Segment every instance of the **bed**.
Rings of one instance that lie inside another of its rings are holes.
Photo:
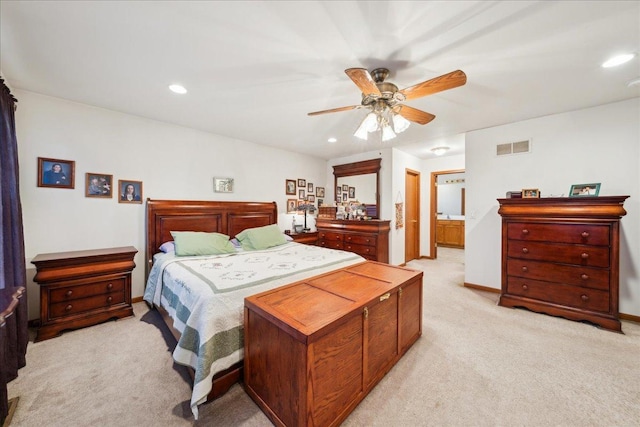
[[[146,204],[147,237],[145,254],[147,284],[143,300],[158,309],[177,342],[173,355],[175,362],[189,367],[193,380],[191,408],[197,420],[198,405],[221,396],[235,383],[242,379],[243,345],[243,310],[245,297],[292,282],[365,261],[362,257],[352,253],[289,242],[271,248],[210,256],[177,257],[173,252],[163,253],[158,249],[165,243],[173,240],[171,232],[193,231],[222,233],[233,239],[244,230],[277,224],[277,207],[275,202],[237,202],[158,200],[147,199]]]

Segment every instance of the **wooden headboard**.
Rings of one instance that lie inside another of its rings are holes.
[[[228,235],[232,238],[238,233],[247,228],[263,226],[277,223],[277,206],[275,202],[235,202],[213,201],[171,200],[158,200],[146,199],[146,224],[147,234],[145,255],[146,259],[145,277],[147,277],[153,262],[153,255],[159,252],[159,246],[165,242],[173,240],[170,231],[193,231],[216,232]]]

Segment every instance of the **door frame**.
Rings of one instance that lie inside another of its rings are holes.
[[[420,241],[420,228],[421,223],[420,219],[421,215],[421,192],[420,188],[421,178],[421,173],[416,170],[405,168],[405,197],[407,201],[412,197],[416,204],[416,236],[415,236],[417,248],[417,257],[413,259],[421,259],[420,248],[421,248]],[[415,194],[411,195],[407,194],[407,179],[409,175],[416,177]],[[406,247],[407,249],[407,227],[405,224],[405,233],[404,264],[408,263]],[[408,223],[408,219],[405,218],[405,223]],[[407,210],[405,205],[405,217]]]
[[[448,170],[431,172],[430,203],[430,254],[429,259],[437,259],[436,231],[437,209],[437,180],[438,176],[450,174],[465,173],[465,169],[458,169],[454,170]]]

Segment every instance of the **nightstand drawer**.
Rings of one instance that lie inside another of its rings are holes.
[[[107,308],[113,305],[122,304],[125,300],[124,292],[121,291],[108,294],[68,301],[51,304],[49,312],[50,319],[65,317],[74,314],[86,312],[94,310],[98,308]]]
[[[54,303],[73,300],[93,296],[111,293],[120,292],[125,288],[125,277],[120,277],[109,280],[100,281],[89,285],[83,284],[50,289],[50,299],[51,303]]]

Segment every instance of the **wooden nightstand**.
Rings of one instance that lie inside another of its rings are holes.
[[[316,231],[317,232],[297,233],[293,233],[289,234],[293,239],[295,242],[300,243],[311,245],[315,245],[317,244],[318,236],[318,232]]]
[[[110,319],[126,317],[133,315],[131,300],[131,273],[135,265],[133,260],[137,251],[135,247],[125,247],[44,254],[37,255],[31,262],[36,266],[37,272],[34,279],[40,286],[40,326],[37,331],[36,342],[58,336],[64,329],[74,329],[93,325]]]

